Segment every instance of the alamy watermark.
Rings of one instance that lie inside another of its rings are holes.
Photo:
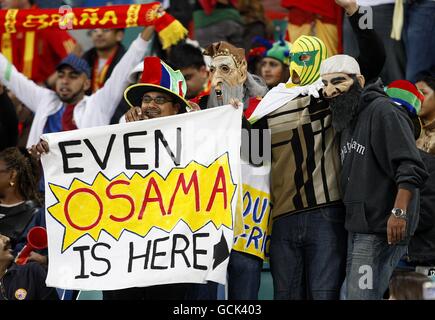
[[[358,273],[362,275],[359,279],[358,285],[361,290],[373,289],[373,270],[371,266],[369,265],[361,265],[359,268]]]
[[[363,15],[359,18],[358,24],[359,28],[363,30],[369,29],[373,29],[373,11],[371,7],[368,7],[360,6],[358,10],[359,13]]]
[[[73,29],[73,25],[74,15],[72,7],[68,5],[64,5],[60,7],[58,11],[61,16],[60,20],[59,21],[59,28],[63,30],[71,30]]]

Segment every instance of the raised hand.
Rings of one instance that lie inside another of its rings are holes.
[[[335,0],[336,4],[343,8],[349,16],[353,15],[358,9],[358,5],[356,0]]]
[[[50,152],[49,151],[49,147],[47,142],[43,140],[41,140],[38,144],[34,145],[28,149],[29,154],[34,158],[39,161],[41,154]]]
[[[125,117],[126,122],[131,122],[148,119],[149,118],[145,115],[140,107],[134,107],[132,108],[126,112]]]

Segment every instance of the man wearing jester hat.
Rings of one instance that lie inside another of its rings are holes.
[[[328,102],[322,96],[321,89],[323,85],[319,77],[320,64],[328,55],[325,44],[319,38],[308,36],[300,36],[292,45],[290,56],[290,78],[288,82],[280,84],[267,93],[255,109],[245,113],[251,124],[266,117],[268,126],[271,131],[272,161],[271,167],[272,233],[270,248],[270,262],[274,285],[274,299],[338,299],[345,272],[347,234],[344,228],[345,211],[341,199],[338,180],[341,169],[336,134],[332,126],[331,113]],[[371,50],[361,50],[360,62],[362,71],[368,79],[372,79],[380,73],[385,59],[384,49],[382,43],[374,31],[369,29],[361,30],[358,26],[358,17],[353,17],[353,26],[360,48],[371,48]],[[356,0],[346,1],[345,11],[349,14],[359,15]]]

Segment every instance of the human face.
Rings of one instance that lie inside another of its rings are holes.
[[[153,98],[151,99],[155,99],[158,97],[163,97],[168,101],[162,104],[157,104],[155,100],[150,101],[152,102],[147,103],[143,101],[141,107],[143,113],[149,118],[155,118],[169,116],[177,114],[179,110],[180,105],[178,103],[174,103],[173,97],[168,94],[162,92],[156,91],[152,91],[144,94],[144,98],[147,96]]]
[[[79,73],[74,70],[71,67],[65,66],[57,71],[56,92],[59,97],[61,101],[68,103],[76,103],[82,99],[86,90],[88,90],[90,86],[90,82],[84,73]]]
[[[90,31],[90,35],[94,46],[97,50],[108,50],[114,48],[118,43],[122,41],[123,37],[123,32],[118,30],[112,29],[102,29],[98,28]]]
[[[219,83],[226,83],[230,86],[235,86],[240,85],[244,83],[246,79],[246,65],[244,70],[237,70],[236,64],[232,57],[228,56],[216,56],[212,61],[210,68],[211,86],[214,88],[219,87]]]
[[[5,196],[5,192],[9,187],[10,189],[10,182],[13,181],[13,170],[9,169],[6,164],[5,161],[0,159],[0,198],[4,198]]]
[[[322,81],[324,85],[323,94],[325,98],[334,98],[348,91],[355,81],[348,75],[344,73],[331,73],[322,76]]]
[[[261,75],[265,81],[268,87],[276,86],[276,85],[280,83],[282,75],[283,69],[283,64],[277,60],[272,58],[266,57],[265,56],[262,60],[261,65]]]
[[[8,265],[14,260],[13,252],[11,248],[10,239],[6,236],[0,234],[0,263]]]
[[[207,84],[208,76],[208,72],[205,66],[199,67],[201,68],[189,67],[180,69],[186,81],[187,87],[186,98],[191,99],[199,95],[204,88]]]
[[[416,83],[417,90],[418,88],[424,96],[424,100],[419,115],[422,119],[423,120],[430,121],[434,119],[435,119],[435,97],[434,90],[426,84],[426,82],[421,81]]]

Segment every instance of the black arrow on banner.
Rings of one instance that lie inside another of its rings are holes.
[[[229,257],[229,254],[228,245],[224,236],[222,232],[221,240],[218,243],[214,245],[214,253],[213,257],[214,259],[213,270]]]

